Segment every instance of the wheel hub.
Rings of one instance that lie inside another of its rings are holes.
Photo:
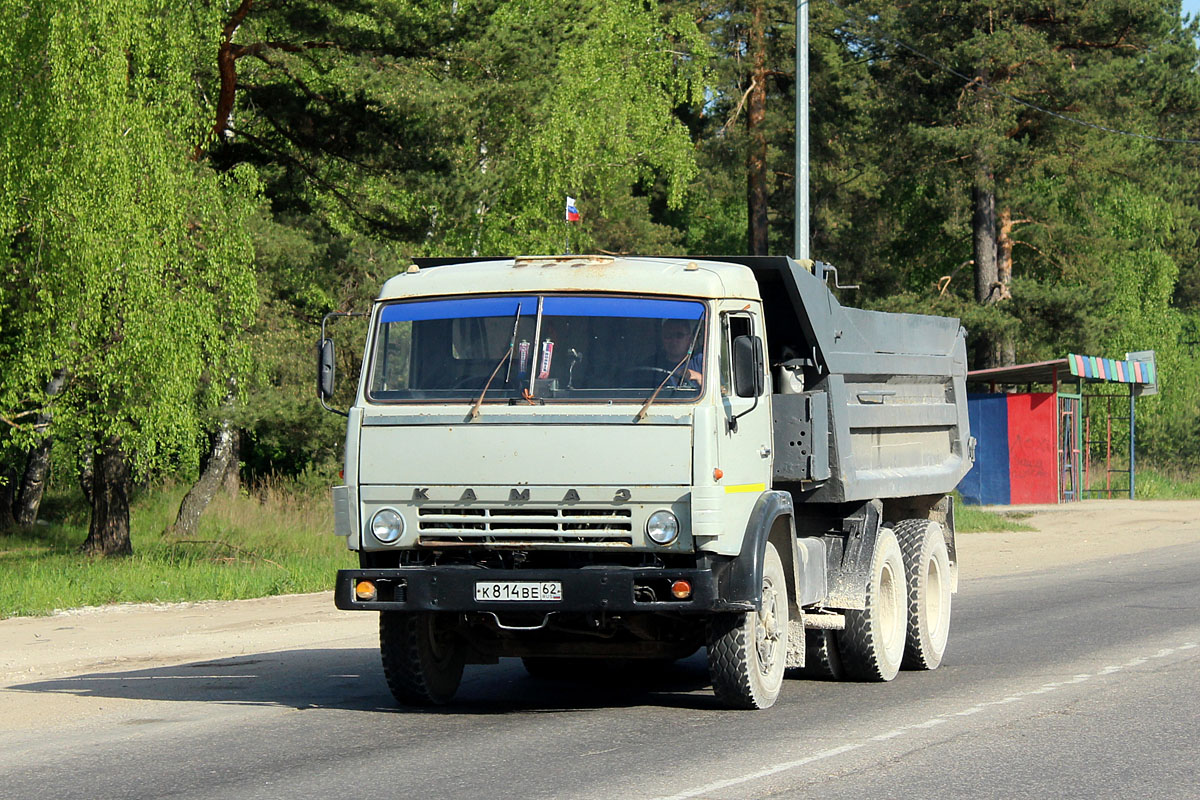
[[[772,587],[764,586],[762,608],[762,612],[757,615],[756,634],[756,646],[760,668],[763,673],[770,672],[778,655],[778,642],[780,638],[780,632],[776,611],[777,595]]]

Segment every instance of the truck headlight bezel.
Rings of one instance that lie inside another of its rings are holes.
[[[399,540],[403,534],[405,529],[404,517],[394,508],[385,507],[380,509],[373,514],[370,521],[370,530],[373,537],[380,542],[386,544],[392,544]]]
[[[646,534],[651,541],[659,545],[666,546],[672,544],[679,538],[680,526],[678,519],[674,513],[667,509],[661,509],[649,515],[646,522]]]

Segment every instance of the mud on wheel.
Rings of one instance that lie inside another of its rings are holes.
[[[465,645],[453,629],[454,615],[430,612],[396,612],[382,611],[380,615],[380,647],[383,667],[388,686],[397,702],[406,705],[441,705],[450,701],[459,687],[465,662]]]
[[[785,576],[780,558],[773,545],[768,542],[764,559],[761,611],[718,615],[710,621],[708,633],[708,660],[710,676],[716,696],[729,707],[749,709],[764,709],[773,705],[779,694],[786,666],[788,619],[788,600]]]
[[[871,681],[890,681],[898,674],[904,652],[907,622],[906,583],[901,551],[895,534],[888,528],[879,528],[873,553],[864,609],[845,611],[845,629],[838,633],[838,646],[848,678]]]
[[[895,526],[895,532],[901,549],[906,578],[908,617],[905,651],[902,666],[906,669],[936,669],[941,662],[947,643],[950,623],[952,578],[948,550],[941,525],[934,521],[919,519],[903,520]]]

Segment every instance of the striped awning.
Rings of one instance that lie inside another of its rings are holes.
[[[1157,383],[1157,372],[1154,360],[1116,360],[1077,354],[1070,354],[1064,358],[1041,362],[978,370],[968,371],[968,381],[972,383],[1017,385],[1026,384],[1053,384],[1064,379],[1079,378],[1089,382],[1116,382],[1151,386]]]
[[[1154,362],[1130,361],[1121,361],[1092,356],[1069,354],[1067,359],[1072,375],[1090,379],[1124,383],[1151,384],[1156,383],[1156,371]]]

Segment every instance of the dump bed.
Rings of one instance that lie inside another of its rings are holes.
[[[803,391],[789,394],[788,381],[776,380],[773,401],[775,421],[775,484],[804,492],[806,500],[829,502],[944,494],[953,490],[970,466],[965,380],[967,368],[964,331],[956,318],[868,311],[843,307],[826,285],[827,269],[819,262],[811,272],[787,257],[721,258],[752,268],[764,299],[769,361],[779,369],[784,362],[800,363],[804,379]]]

